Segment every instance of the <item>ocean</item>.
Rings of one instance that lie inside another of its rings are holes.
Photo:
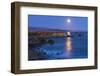
[[[87,32],[71,32],[71,36],[69,37],[65,36],[59,37],[52,36],[47,38],[48,40],[52,40],[53,42],[52,44],[46,43],[40,44],[42,45],[38,44],[35,44],[31,45],[31,48],[29,44],[28,55],[28,59],[29,61],[34,60],[48,60],[63,59],[77,59],[88,58],[88,36]]]

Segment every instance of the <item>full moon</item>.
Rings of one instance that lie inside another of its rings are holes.
[[[67,19],[67,23],[70,23],[72,21],[69,19]]]

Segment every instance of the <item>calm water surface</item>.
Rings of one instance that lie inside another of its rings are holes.
[[[88,45],[87,36],[86,35],[82,35],[81,37],[76,36],[70,37],[50,37],[47,39],[51,39],[55,41],[55,43],[51,45],[52,44],[45,44],[38,48],[39,49],[35,48],[32,48],[30,52],[29,53],[29,60],[43,60],[58,59],[70,59],[83,58],[87,58],[88,56],[88,49],[87,51]]]

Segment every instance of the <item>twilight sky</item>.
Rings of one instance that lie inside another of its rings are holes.
[[[84,17],[70,16],[57,16],[43,15],[28,15],[28,26],[30,27],[34,27],[39,28],[37,27],[41,28],[45,28],[58,29],[64,30],[79,31],[87,31],[88,29],[88,17]]]

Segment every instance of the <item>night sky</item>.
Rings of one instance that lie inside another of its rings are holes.
[[[28,15],[28,25],[29,27],[42,28],[58,29],[64,30],[79,31],[87,31],[88,29],[88,17],[84,17],[70,16],[57,16],[43,15]]]

